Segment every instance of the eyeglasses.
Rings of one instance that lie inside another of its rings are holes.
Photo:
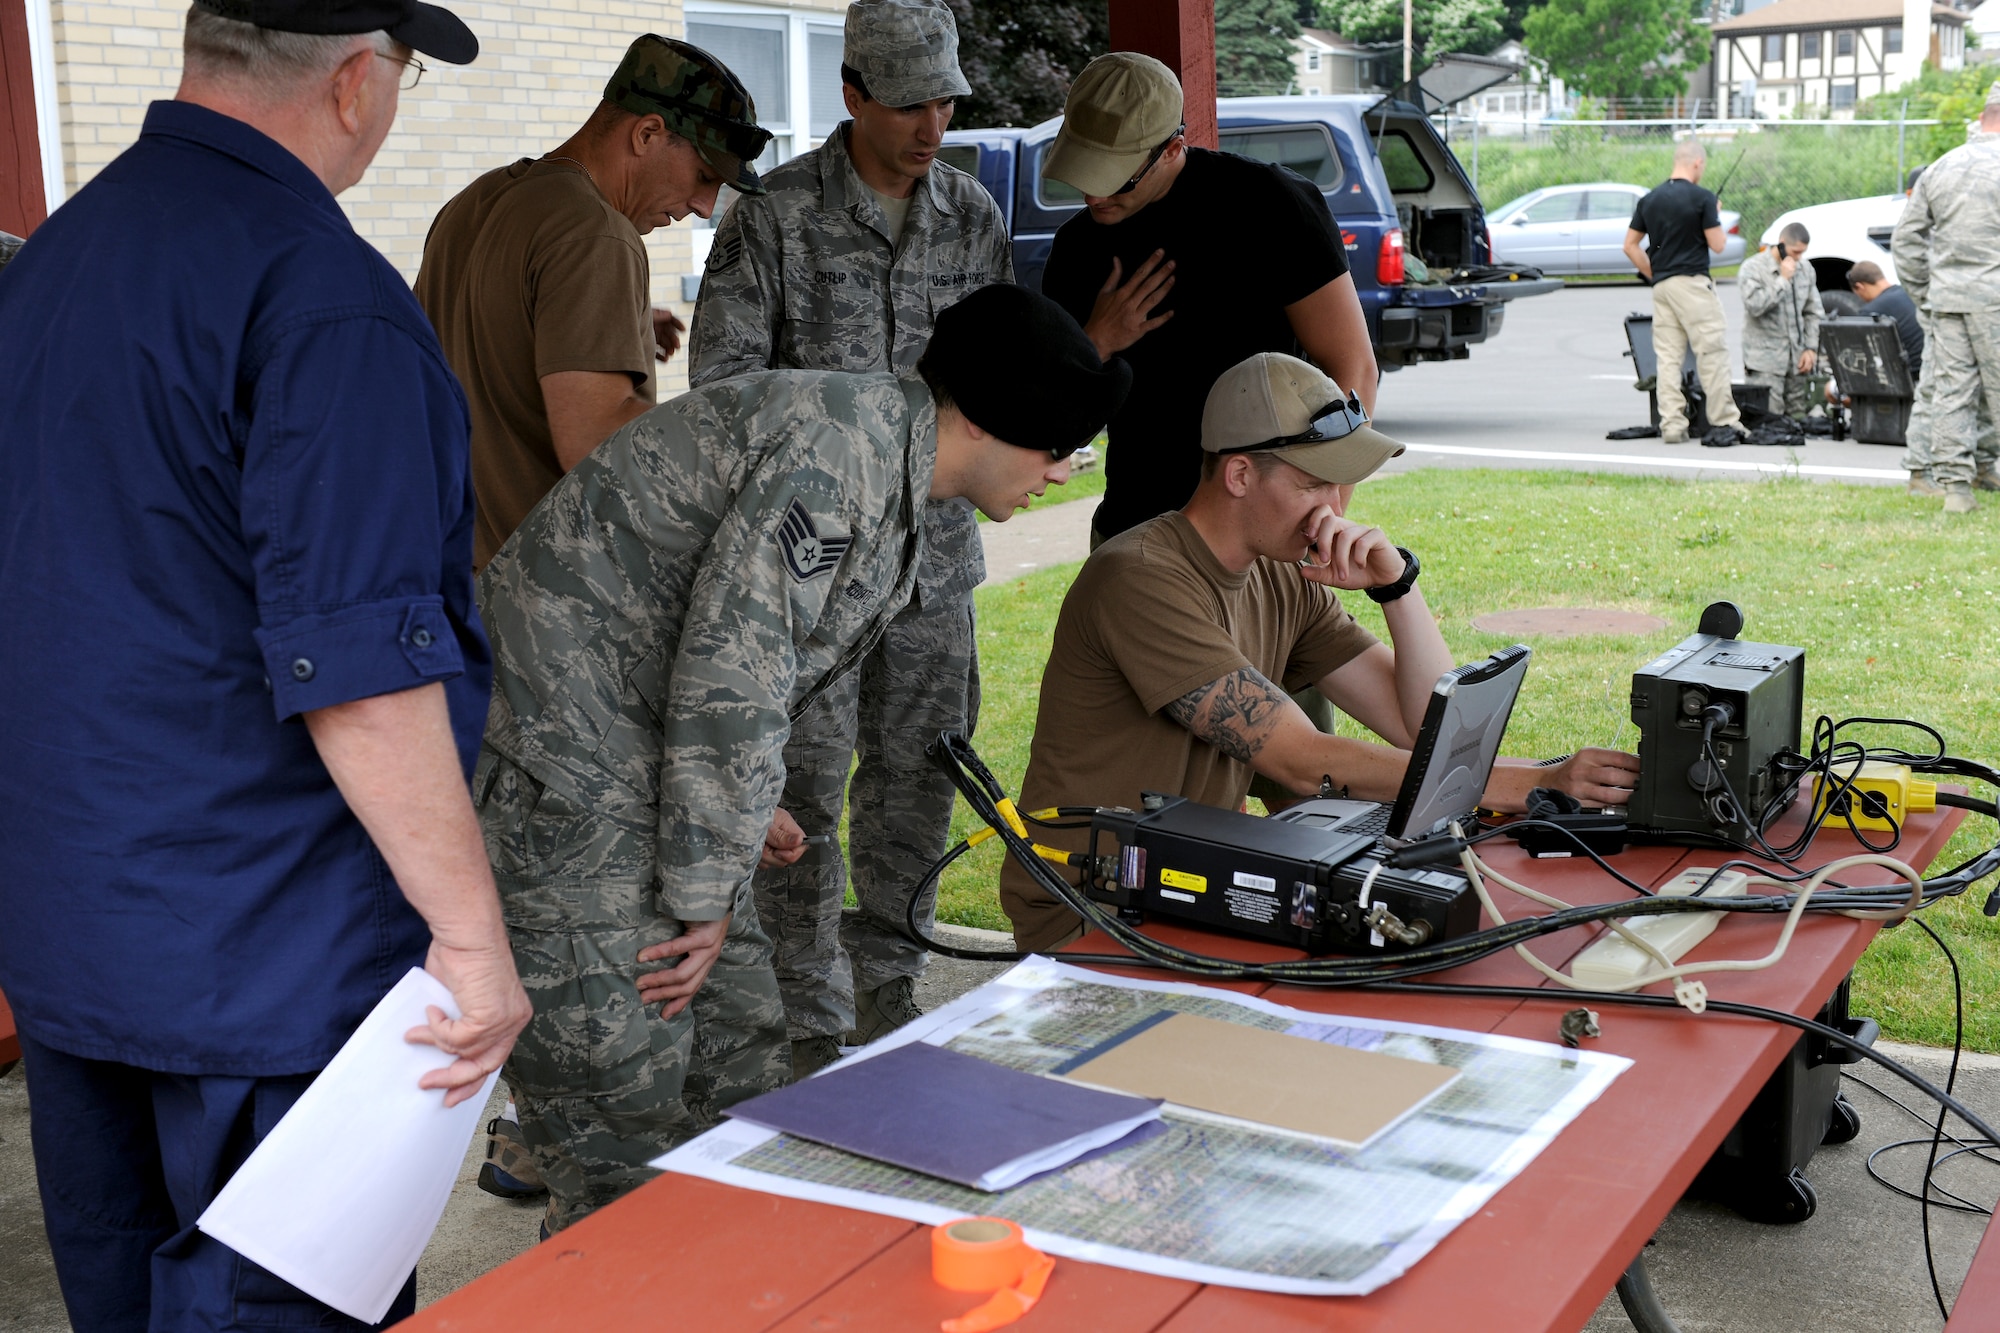
[[[414,89],[419,83],[427,68],[422,61],[413,57],[399,57],[382,52],[375,52],[379,57],[405,67],[405,74],[400,86],[403,90]]]
[[[1294,435],[1278,437],[1252,444],[1217,450],[1218,455],[1237,454],[1340,439],[1366,424],[1371,420],[1356,395],[1351,390],[1347,400],[1337,400],[1320,410],[1312,419],[1306,431]]]
[[[1184,122],[1156,148],[1147,159],[1138,172],[1117,190],[1113,192],[1113,197],[1132,192],[1144,177],[1162,157],[1168,147],[1186,131]]]

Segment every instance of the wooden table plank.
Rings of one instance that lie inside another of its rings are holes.
[[[623,1329],[661,1326],[712,1333],[762,1333],[901,1240],[928,1231],[902,1219],[775,1196],[669,1172],[402,1322],[398,1329],[502,1333],[506,1330]]]
[[[931,1229],[925,1226],[882,1252],[778,1326],[774,1333],[819,1333],[823,1330],[853,1329],[876,1333],[936,1333],[941,1320],[961,1315],[984,1302],[981,1295],[949,1291],[937,1285],[931,1278]],[[1093,1333],[1144,1333],[1155,1328],[1201,1289],[1197,1284],[1059,1257],[1042,1299],[1022,1326],[1028,1328],[1089,1330]]]
[[[0,1066],[9,1065],[21,1059],[22,1053],[15,1021],[4,994],[0,994]]]
[[[1974,1258],[1972,1266],[1958,1292],[1945,1333],[1993,1333],[2000,1328],[2000,1226],[1990,1220]]]
[[[1367,1298],[1298,1298],[1191,1284],[1060,1258],[1044,1304],[1029,1320],[1049,1329],[1273,1330],[1581,1327],[1796,1039],[1792,1028],[1725,1016],[1620,1008],[1602,1012],[1606,1034],[1591,1045],[1637,1061],[1523,1173],[1406,1275]],[[928,1227],[669,1174],[433,1306],[402,1327],[414,1329],[592,1328],[661,1320],[706,1330],[926,1329],[978,1302],[934,1287],[928,1276]],[[1242,981],[1226,987],[1316,1012],[1390,1018],[1554,1041],[1558,1017],[1576,1003],[1552,985],[1548,999],[1420,996],[1383,991],[1305,989]],[[1711,995],[1810,1013],[1852,965],[1875,927],[1838,917],[1806,921],[1781,966],[1761,972],[1709,978]],[[1532,861],[1496,839],[1482,854],[1513,876],[1574,903],[1616,901],[1631,894],[1587,861]],[[1776,918],[1731,917],[1691,957],[1741,957],[1766,952],[1780,925]],[[1243,959],[1298,958],[1297,952],[1160,923],[1146,929],[1183,947]],[[1621,871],[1656,885],[1687,864],[1717,865],[1722,853],[1642,847],[1617,858]],[[1436,977],[1459,983],[1535,985],[1542,979],[1509,950]],[[1902,853],[1928,862],[1963,812],[1913,820]],[[1565,966],[1597,931],[1577,930],[1535,941],[1534,950],[1552,966]],[[1509,916],[1545,910],[1496,887],[1496,901]],[[1991,1274],[1981,1278],[2000,1292],[2000,1249],[1988,1235]],[[1109,939],[1093,934],[1072,951],[1121,952]],[[1828,861],[1852,844],[1841,835],[1823,840]],[[1155,969],[1129,969],[1146,980],[1178,977]]]

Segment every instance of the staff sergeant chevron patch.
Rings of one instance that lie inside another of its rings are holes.
[[[803,582],[828,573],[836,567],[852,542],[851,536],[821,537],[811,516],[796,497],[788,507],[777,538],[787,569],[795,580]]]

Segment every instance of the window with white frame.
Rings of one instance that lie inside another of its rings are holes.
[[[846,117],[840,72],[844,47],[844,34],[840,26],[808,24],[806,29],[809,109],[809,133],[814,140],[824,140]]]
[[[1835,56],[1852,56],[1855,51],[1855,33],[1851,30],[1844,30],[1835,33]]]
[[[1818,59],[1821,54],[1821,46],[1822,34],[1817,32],[1809,32],[1800,35],[1800,59]]]
[[[1903,29],[1899,26],[1885,28],[1883,33],[1885,53],[1894,54],[1903,51]]]
[[[1831,87],[1831,107],[1836,110],[1853,108],[1856,101],[1856,83],[1852,81],[1834,83]]]
[[[1763,40],[1763,60],[1767,63],[1783,62],[1785,40],[1783,34],[1766,34]]]
[[[836,11],[755,6],[723,0],[693,0],[684,11],[688,41],[716,56],[740,78],[755,103],[758,123],[774,135],[757,165],[763,171],[806,151],[828,136],[846,118],[839,75],[844,42],[842,16]],[[703,269],[717,219],[705,222],[691,218],[693,272]],[[725,190],[717,210],[726,210],[734,194]]]
[[[773,140],[757,164],[763,169],[792,157],[790,25],[787,15],[689,12],[686,16],[687,41],[717,57],[739,78],[754,102],[758,123],[774,134]]]
[[[1310,50],[1307,56],[1307,71],[1316,72],[1320,70],[1322,57],[1318,50]]]

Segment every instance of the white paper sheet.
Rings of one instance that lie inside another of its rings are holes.
[[[426,1005],[435,1005],[456,1018],[460,1011],[442,982],[414,968],[377,1005],[317,1079],[230,1180],[196,1223],[201,1230],[320,1301],[354,1318],[376,1323],[386,1314],[436,1227],[497,1074],[489,1076],[479,1094],[447,1110],[443,1091],[419,1089],[419,1078],[451,1060],[436,1048],[405,1042],[404,1033],[426,1022]]]

